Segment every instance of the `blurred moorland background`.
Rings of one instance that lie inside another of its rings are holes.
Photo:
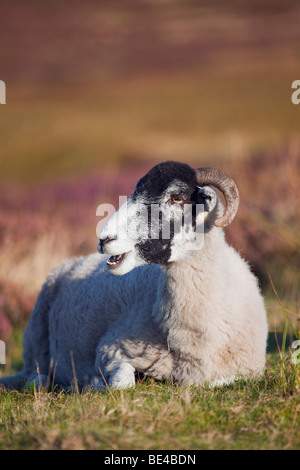
[[[300,107],[291,103],[291,83],[300,77],[300,5],[296,0],[201,2],[194,0],[138,0],[36,1],[2,0],[1,5],[0,54],[0,79],[6,82],[8,103],[0,108],[0,337],[7,341],[8,365],[16,366],[21,352],[16,345],[29,316],[39,290],[50,268],[68,256],[87,254],[96,249],[97,205],[110,202],[118,208],[118,195],[130,195],[136,181],[156,163],[170,158],[193,165],[219,167],[236,179],[241,195],[241,206],[236,220],[227,230],[227,238],[251,264],[258,276],[266,298],[270,329],[280,329],[283,324],[282,309],[270,285],[269,274],[296,327],[299,311],[300,261],[300,133]]]

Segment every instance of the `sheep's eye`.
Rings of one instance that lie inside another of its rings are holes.
[[[180,197],[180,196],[175,195],[171,197],[172,204],[173,203],[179,204],[183,203],[183,199],[181,198]]]

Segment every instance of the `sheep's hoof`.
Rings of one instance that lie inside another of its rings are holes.
[[[110,377],[108,384],[110,388],[119,389],[123,389],[133,387],[135,387],[135,370],[130,364],[126,363],[124,363],[119,366],[113,373]]]

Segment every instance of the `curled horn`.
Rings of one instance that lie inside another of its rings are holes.
[[[197,180],[197,184],[202,185],[211,185],[215,187],[220,190],[223,194],[226,202],[226,208],[224,214],[214,222],[215,226],[220,227],[225,227],[229,225],[233,220],[237,212],[239,204],[239,194],[238,189],[234,181],[227,175],[220,170],[212,168],[200,168],[195,170]]]

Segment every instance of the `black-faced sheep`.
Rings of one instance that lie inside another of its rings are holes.
[[[243,259],[225,240],[223,227],[232,222],[237,210],[239,197],[235,183],[221,171],[208,168],[194,170],[186,164],[166,162],[153,167],[137,184],[131,197],[108,222],[101,231],[99,249],[101,253],[66,261],[51,272],[41,291],[24,335],[24,368],[17,376],[1,378],[0,385],[9,388],[21,387],[25,381],[32,381],[37,385],[45,382],[47,377],[64,387],[71,387],[75,377],[79,387],[90,386],[98,389],[107,386],[121,388],[135,386],[135,371],[160,379],[169,379],[186,384],[223,384],[238,378],[260,374],[264,370],[267,330],[266,312],[256,279]],[[225,197],[226,207],[223,215],[223,207],[213,186],[219,189]],[[153,209],[157,209],[158,217],[151,217]]]

